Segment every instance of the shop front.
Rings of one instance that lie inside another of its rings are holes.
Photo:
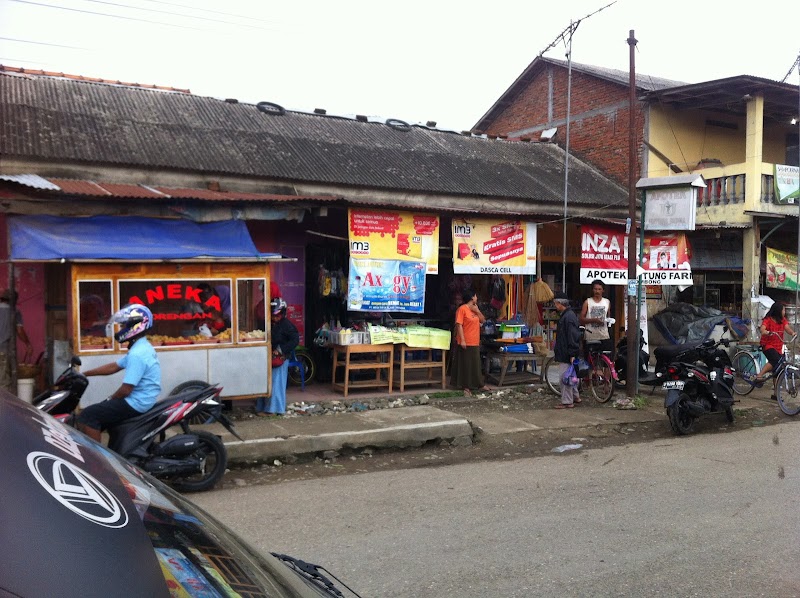
[[[243,222],[222,222],[203,224],[181,221],[111,217],[76,219],[26,216],[9,218],[12,263],[58,262],[57,271],[66,278],[63,299],[68,317],[65,333],[52,341],[51,366],[55,376],[74,353],[80,357],[86,370],[116,360],[127,348],[113,340],[113,331],[107,327],[108,318],[127,303],[140,303],[150,308],[155,320],[148,337],[158,353],[162,370],[162,398],[184,382],[196,381],[223,386],[222,398],[244,398],[270,395],[270,373],[268,316],[270,261],[283,259],[278,255],[257,252]],[[103,400],[119,386],[116,377],[94,377],[84,397],[83,406]],[[106,242],[110,234],[120,237],[112,244]]]

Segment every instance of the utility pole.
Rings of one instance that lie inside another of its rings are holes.
[[[628,257],[628,281],[637,281],[637,259],[638,253],[636,249],[637,232],[636,219],[636,166],[637,162],[636,145],[636,95],[635,72],[635,49],[637,41],[634,36],[634,30],[630,30],[627,42],[629,46],[629,159],[628,179],[629,205]],[[639,285],[636,284],[636,295],[631,295],[629,288],[627,292],[627,349],[626,396],[632,399],[637,395],[638,387],[639,324],[637,312]]]

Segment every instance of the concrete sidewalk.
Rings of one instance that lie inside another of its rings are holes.
[[[326,452],[371,447],[384,449],[418,447],[428,442],[444,440],[455,446],[468,446],[482,435],[498,436],[522,433],[534,434],[545,431],[659,422],[669,426],[660,393],[653,395],[647,409],[629,410],[613,408],[612,401],[603,405],[577,407],[570,410],[556,410],[531,404],[531,408],[508,413],[497,396],[508,389],[492,390],[495,399],[479,399],[490,401],[494,406],[479,414],[460,415],[458,406],[451,405],[452,412],[431,404],[320,415],[261,418],[252,417],[234,422],[243,441],[239,441],[217,423],[206,427],[221,436],[228,450],[230,465],[237,466],[278,459],[283,461],[310,456],[324,456]],[[308,403],[334,401],[341,398],[330,394],[299,393],[290,392],[289,403],[304,400]],[[776,404],[760,396],[738,397],[737,410]],[[405,396],[418,396],[425,393],[418,391],[379,396],[390,400]],[[377,395],[363,395],[364,401]]]

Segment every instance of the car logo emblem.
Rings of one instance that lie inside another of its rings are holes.
[[[76,466],[60,458],[46,452],[30,452],[27,457],[27,464],[35,478],[56,500],[75,513],[92,522],[105,527],[114,528],[124,527],[128,522],[128,515],[118,498],[111,493],[106,487],[95,478]]]

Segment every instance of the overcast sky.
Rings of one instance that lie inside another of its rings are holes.
[[[187,88],[194,93],[249,102],[274,101],[289,109],[310,110],[323,107],[330,113],[391,117],[413,122],[432,120],[459,131],[471,128],[536,56],[556,40],[574,22],[580,21],[572,39],[573,62],[629,70],[628,30],[634,29],[637,40],[636,72],[695,83],[744,73],[782,81],[800,53],[797,0],[764,0],[747,6],[726,2],[619,0],[599,12],[611,0],[536,1],[405,0],[401,2],[354,0],[114,0],[0,0],[0,64],[133,82]],[[564,60],[567,46],[559,41],[544,55]],[[796,67],[787,82],[799,84]]]

